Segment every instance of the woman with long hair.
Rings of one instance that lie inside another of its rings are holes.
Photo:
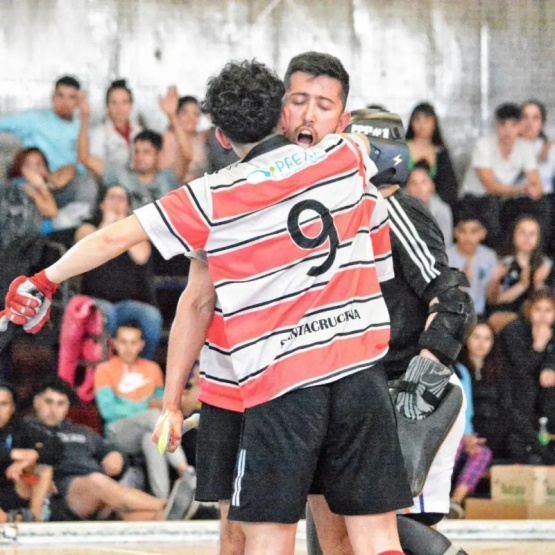
[[[441,199],[452,207],[456,204],[458,196],[458,184],[448,150],[442,135],[437,115],[433,106],[425,101],[415,106],[410,117],[407,129],[406,136],[410,152],[409,169],[410,171],[417,162],[425,161],[430,168],[430,176],[434,181],[437,193]]]
[[[555,433],[555,344],[553,336],[555,321],[555,298],[551,290],[545,288],[533,292],[525,304],[523,312],[516,320],[505,327],[500,334],[499,341],[504,359],[508,378],[504,381],[510,406],[506,416],[509,424],[508,446],[512,460],[517,463],[540,464],[555,464],[555,458],[549,445],[542,445],[538,439],[539,417],[548,417],[547,427],[550,433]]]

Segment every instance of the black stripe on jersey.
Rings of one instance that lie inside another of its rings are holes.
[[[271,276],[275,274],[289,269],[299,264],[299,260],[297,260],[287,265],[277,268],[265,273],[259,274],[253,277],[241,279],[220,281],[218,284],[214,284],[215,289],[228,285],[233,284],[254,282]],[[328,255],[328,251],[323,251],[323,252],[308,256],[301,261],[305,262],[310,262]],[[349,239],[337,247],[338,250],[349,247],[353,244],[353,239]],[[357,231],[356,235],[363,234],[369,234],[369,230],[367,229]],[[223,311],[219,310],[220,314]]]
[[[224,383],[234,385],[238,387],[238,382],[234,380],[231,380],[222,378],[215,376],[210,375],[203,371],[200,371],[200,375],[204,377],[204,379],[214,382]]]
[[[375,262],[380,260],[384,260],[388,257],[382,257],[381,259],[377,259],[370,261],[358,260],[350,261],[339,266],[339,269],[356,266],[375,266]]]
[[[409,226],[410,220],[396,199],[390,197],[386,199],[390,220],[390,228],[404,246],[412,260],[419,269],[425,281],[429,282],[436,278],[440,272],[434,267],[435,260],[428,248],[412,225]]]
[[[300,351],[308,350],[314,347],[325,345],[331,343],[337,338],[342,337],[355,336],[368,331],[373,328],[381,328],[390,326],[390,322],[385,322],[381,323],[375,323],[359,329],[346,332],[340,332],[327,339],[300,346],[294,349],[281,353],[275,357],[272,363]],[[238,380],[239,383],[242,384],[262,373],[267,370],[271,364],[257,370]]]
[[[184,184],[184,188],[186,188],[198,211],[205,220],[208,226],[212,226],[212,222],[211,221],[207,214],[205,214],[196,197],[188,183]]]
[[[345,140],[342,138],[340,138],[337,143],[326,148],[325,151],[327,153],[341,145],[345,143]]]
[[[338,182],[347,179],[349,179],[358,173],[358,168],[350,173],[341,175],[325,181],[318,182],[308,187],[273,204],[272,207],[289,201],[308,192],[329,184]],[[211,222],[210,225],[215,226],[226,225],[240,220],[262,211],[263,210],[254,210],[254,211],[232,217],[228,219]],[[265,206],[264,210],[270,208]],[[209,251],[213,253],[217,251]]]
[[[207,249],[207,253],[214,254],[233,250],[239,247],[262,240],[263,239],[282,234],[287,232],[287,228],[285,227],[276,230],[235,243],[226,245],[222,247],[210,249]],[[352,175],[344,176],[340,178],[320,183],[306,189],[294,195],[292,195],[273,205],[272,207],[297,197],[306,192],[319,187],[324,186],[334,181],[339,181],[348,177],[352,177]],[[239,216],[235,218],[220,222],[213,223],[214,226],[225,225],[256,213],[257,211]],[[339,207],[333,212],[336,213],[342,210],[347,210],[354,206],[356,206],[360,199],[351,205]],[[311,220],[308,220],[302,224],[307,224]]]
[[[312,311],[308,312],[304,315],[303,319],[313,318],[315,316],[340,309],[355,304],[363,304],[377,300],[382,298],[381,293],[367,297],[351,299],[348,301],[341,304],[328,305],[325,307]],[[212,350],[225,354],[236,353],[257,343],[278,335],[286,334],[290,334],[300,323],[295,326],[290,326],[264,334],[247,342],[236,345],[233,349],[225,352],[218,348],[214,347]],[[210,344],[207,348],[211,348]]]
[[[167,228],[170,232],[180,243],[185,248],[187,252],[191,252],[192,250],[185,241],[173,228],[160,206],[159,201],[155,201],[153,204]]]
[[[370,227],[370,231],[371,233],[376,231],[383,227],[385,225],[390,221],[390,218],[388,214],[383,220],[371,228]]]
[[[214,191],[223,189],[230,188],[240,183],[246,182],[247,180],[246,178],[242,178],[234,181],[230,183],[212,186],[209,188]]]
[[[361,363],[356,364],[331,373],[324,376],[320,376],[311,380],[307,380],[289,389],[282,391],[281,394],[282,394],[312,386],[323,385],[337,380],[342,376],[344,376],[368,369],[372,368],[376,363],[379,360],[383,357],[383,353],[382,353]]]
[[[290,299],[303,294],[309,291],[324,287],[329,283],[329,280],[319,282],[315,282],[308,287],[304,289],[278,297],[274,298],[270,300],[259,303],[253,304],[247,307],[243,307],[233,312],[226,313],[224,317],[229,318],[245,312],[248,312],[254,309],[274,304],[278,304],[284,300]]]

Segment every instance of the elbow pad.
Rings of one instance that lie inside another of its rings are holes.
[[[461,272],[452,269],[451,275],[444,282],[446,288],[441,287],[441,283],[434,283],[442,279],[443,274],[432,282],[430,300],[437,297],[438,301],[429,307],[429,314],[436,314],[428,327],[420,336],[418,345],[419,349],[428,349],[440,359],[443,364],[450,365],[456,360],[465,341],[475,325],[476,321],[476,315],[472,299],[465,291],[461,290],[460,286],[468,287],[469,283],[465,275]]]

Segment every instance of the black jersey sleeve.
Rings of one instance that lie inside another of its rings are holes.
[[[401,190],[387,198],[390,223],[392,247],[397,254],[404,277],[414,291],[420,298],[425,299],[425,293],[428,286],[449,266],[442,233],[437,223],[431,214],[421,201],[408,195]]]

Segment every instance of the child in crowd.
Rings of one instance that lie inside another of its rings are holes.
[[[407,193],[412,196],[422,201],[436,220],[444,237],[445,244],[450,245],[453,240],[453,218],[451,209],[435,192],[436,190],[434,182],[430,176],[430,167],[424,159],[415,164],[409,176],[407,183]]]
[[[464,271],[470,282],[471,286],[468,292],[474,303],[477,316],[485,316],[486,308],[486,300],[487,288],[497,264],[497,256],[494,250],[481,244],[485,240],[487,232],[485,228],[472,211],[462,209],[455,211],[456,224],[454,230],[455,243],[447,248],[447,253],[450,265]]]
[[[491,315],[490,322],[497,334],[507,323],[516,318],[521,307],[532,291],[544,288],[550,276],[552,268],[552,260],[541,252],[541,236],[540,227],[537,220],[530,216],[524,216],[516,221],[512,237],[512,252],[500,261],[494,271],[488,289],[487,296]]]
[[[494,335],[492,329],[485,321],[477,324],[466,342],[466,365],[460,361],[456,366],[456,372],[462,383],[466,399],[466,421],[465,432],[459,446],[456,457],[456,467],[462,463],[462,467],[457,477],[455,486],[451,496],[449,518],[460,518],[464,517],[463,503],[467,496],[472,493],[491,462],[492,456],[491,450],[485,446],[486,439],[481,437],[475,432],[473,424],[474,413],[472,377],[471,372],[479,373],[484,366],[486,358],[491,352],[494,344]]]

